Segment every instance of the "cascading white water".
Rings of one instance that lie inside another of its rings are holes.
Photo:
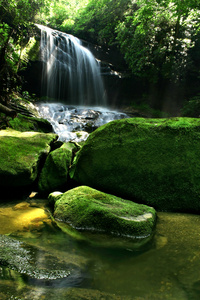
[[[60,140],[64,142],[73,141],[79,142],[86,140],[90,132],[91,132],[100,126],[105,124],[111,121],[129,117],[124,113],[110,110],[106,108],[100,107],[89,107],[73,106],[65,105],[61,103],[39,103],[38,106],[38,110],[41,116],[49,121],[52,125],[54,130],[58,135]]]
[[[106,98],[103,83],[100,72],[100,66],[90,51],[81,45],[81,41],[77,38],[71,35],[54,30],[42,25],[37,25],[41,30],[41,58],[43,63],[42,86],[42,94],[45,96],[48,103],[38,103],[38,111],[42,117],[50,121],[54,130],[58,135],[60,140],[64,142],[71,141],[81,141],[86,140],[90,132],[94,130],[98,127],[113,120],[127,117],[126,115],[106,108]]]
[[[42,87],[42,94],[48,98],[55,101],[60,100],[67,104],[81,105],[106,106],[106,99],[103,82],[101,77],[99,64],[89,50],[81,45],[81,41],[77,38],[71,35],[54,30],[42,25],[37,25],[41,30],[41,58],[43,62]]]

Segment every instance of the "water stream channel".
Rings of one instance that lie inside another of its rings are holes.
[[[69,276],[60,279],[50,278],[35,279],[31,276],[22,274],[5,266],[0,266],[0,299],[39,299],[58,299],[62,300],[67,299],[169,299],[184,300],[188,299],[195,300],[200,298],[200,216],[196,215],[159,212],[155,233],[151,240],[145,243],[132,241],[123,239],[119,241],[115,238],[104,236],[96,236],[96,239],[86,234],[82,239],[80,235],[65,228],[61,224],[57,224],[52,220],[46,201],[38,199],[29,199],[25,201],[16,201],[9,203],[1,202],[0,211],[0,233],[24,242],[31,247],[28,252],[34,251],[33,266],[47,268],[51,265],[55,270],[60,263],[65,268],[69,269]],[[21,261],[26,258],[22,256]]]

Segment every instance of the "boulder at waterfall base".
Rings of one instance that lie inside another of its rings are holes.
[[[102,232],[119,236],[140,237],[145,237],[151,235],[156,221],[156,213],[154,209],[145,205],[139,204],[111,195],[99,191],[86,186],[80,186],[70,190],[62,194],[56,193],[49,194],[49,200],[55,202],[54,213],[55,218],[65,222],[77,230],[93,232]]]
[[[49,154],[42,169],[41,173],[39,177],[38,187],[40,192],[43,193],[48,194],[56,190],[62,190],[64,187],[66,191],[68,176],[68,171],[71,164],[73,155],[73,151],[77,151],[77,149],[76,144],[68,142],[70,143],[65,143],[59,148],[49,153]]]
[[[31,185],[37,178],[41,161],[47,156],[51,149],[51,144],[57,139],[57,135],[49,133],[47,134],[35,132],[21,132],[13,130],[1,130],[0,133],[0,186],[2,190],[4,188],[9,191],[13,187],[25,187]]]
[[[102,126],[92,133],[87,140],[80,151],[78,152],[70,172],[70,176],[80,184],[86,185],[124,198],[133,200],[137,202],[146,204],[160,210],[193,212],[200,213],[200,123],[199,119],[185,118],[159,119],[153,119],[133,118],[114,121]]]

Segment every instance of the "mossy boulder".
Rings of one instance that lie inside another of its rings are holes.
[[[66,190],[68,179],[69,168],[71,164],[73,156],[73,152],[77,149],[76,148],[75,144],[68,142],[70,143],[65,143],[59,148],[49,153],[49,154],[46,160],[43,168],[40,175],[38,185],[40,193],[44,193],[48,194],[53,191],[58,190],[62,190],[65,186],[65,190]]]
[[[98,232],[120,236],[139,237],[146,237],[152,234],[156,219],[156,213],[154,209],[145,205],[139,204],[111,195],[99,191],[86,186],[80,186],[61,194],[53,193],[48,196],[52,202],[52,197],[55,202],[54,213],[54,217],[69,224],[74,228],[81,231]]]
[[[51,149],[51,144],[57,139],[57,135],[51,133],[47,134],[35,132],[21,132],[13,130],[1,130],[0,133],[0,188],[24,187],[32,184],[36,179],[38,175],[40,165],[43,159],[47,156]]]
[[[49,133],[53,132],[53,128],[49,121],[40,117],[37,107],[31,102],[25,98],[23,97],[28,97],[30,100],[30,97],[28,93],[24,92],[23,95],[22,95],[18,93],[14,93],[10,96],[9,109],[16,113],[16,117],[13,117],[9,115],[6,116],[6,121],[4,125],[4,130],[7,127],[11,128],[15,130],[24,132],[27,131],[33,131],[40,132]],[[0,117],[0,124],[1,122],[1,115]],[[31,100],[34,102],[34,99]]]
[[[73,166],[70,172],[71,177],[81,184],[90,186],[106,192],[152,206],[159,210],[194,212],[199,214],[200,210],[200,120],[189,118],[155,119],[132,118],[114,121],[102,126],[92,133],[78,153]]]
[[[29,116],[26,116],[19,114],[15,118],[9,121],[9,127],[15,130],[24,132],[27,131],[33,131],[38,132],[49,133],[53,132],[53,129],[51,124],[46,120],[42,118],[33,117]]]

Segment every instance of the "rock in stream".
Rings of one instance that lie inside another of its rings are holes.
[[[74,268],[74,265],[69,265],[62,261],[45,251],[33,246],[27,244],[23,242],[4,235],[0,235],[0,266],[7,267],[29,278],[29,281],[34,280],[42,282],[47,282],[59,279],[65,279],[69,276],[69,282],[76,277],[78,279],[79,275],[79,271],[77,267]]]

